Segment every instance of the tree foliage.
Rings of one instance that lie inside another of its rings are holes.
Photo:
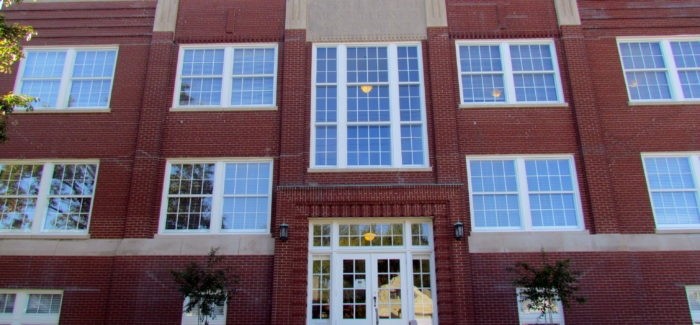
[[[32,27],[15,23],[10,24],[5,21],[4,15],[0,15],[0,73],[11,73],[13,65],[23,57],[22,46],[22,41],[29,41],[36,34]],[[11,92],[0,97],[0,143],[7,140],[6,130],[8,117],[16,107],[32,110],[33,97],[17,94]],[[20,0],[2,0],[2,6],[7,7],[22,1]]]
[[[188,312],[196,311],[198,315],[198,322],[201,324],[207,324],[209,318],[215,319],[215,310],[217,306],[223,306],[231,293],[229,287],[233,285],[230,281],[224,269],[219,266],[223,258],[216,255],[218,248],[212,248],[207,257],[206,263],[202,266],[196,262],[192,262],[186,266],[184,270],[180,271],[171,271],[172,276],[179,287],[178,291],[186,298],[188,298],[184,308],[184,312]]]
[[[552,313],[556,311],[556,304],[559,300],[564,307],[569,307],[572,301],[584,304],[585,298],[576,294],[579,289],[577,285],[580,272],[571,270],[569,259],[556,261],[554,264],[546,263],[544,251],[542,254],[542,265],[539,267],[531,265],[525,262],[517,262],[514,268],[509,269],[517,274],[517,278],[513,280],[513,284],[517,287],[524,288],[520,292],[520,302],[527,302],[527,307],[541,312],[543,317],[549,315],[550,323],[552,318]]]

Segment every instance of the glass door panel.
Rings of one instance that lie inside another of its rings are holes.
[[[366,263],[366,259],[342,259],[343,272],[342,301],[342,317],[344,320],[367,319],[367,302]]]

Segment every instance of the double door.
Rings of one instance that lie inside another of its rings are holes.
[[[388,254],[373,253],[369,254],[338,254],[334,256],[336,269],[333,273],[333,283],[342,284],[334,286],[333,291],[332,308],[335,312],[334,319],[339,320],[338,324],[388,325],[393,324],[408,324],[409,317],[407,308],[409,301],[407,286],[410,279],[408,277],[406,255],[398,253]]]

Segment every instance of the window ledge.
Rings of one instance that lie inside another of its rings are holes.
[[[700,234],[700,228],[690,228],[686,229],[657,229],[655,233],[658,234]]]
[[[687,100],[681,101],[677,100],[675,101],[628,101],[628,106],[653,106],[686,105],[700,105],[700,100],[695,100],[685,101]]]
[[[484,108],[568,108],[569,104],[565,102],[558,102],[556,103],[482,103],[471,103],[467,104],[463,103],[459,105],[459,109]]]
[[[59,240],[63,239],[74,240],[85,240],[90,239],[90,234],[66,234],[56,233],[36,234],[24,233],[20,234],[6,233],[0,232],[0,240],[15,239],[31,239],[54,240]]]
[[[278,106],[262,106],[258,107],[254,106],[241,107],[235,106],[228,106],[224,107],[171,107],[170,110],[172,112],[230,112],[253,111],[274,111],[278,110]]]
[[[62,108],[58,109],[50,108],[35,108],[32,110],[27,110],[21,109],[13,111],[13,114],[41,114],[46,113],[50,114],[63,113],[71,113],[69,114],[78,113],[110,113],[112,109],[108,108]]]
[[[346,173],[369,172],[432,172],[432,167],[407,167],[405,168],[401,167],[369,168],[324,168],[312,167],[307,169],[307,173]]]

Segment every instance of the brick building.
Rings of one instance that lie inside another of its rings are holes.
[[[8,119],[10,140],[0,146],[0,324],[192,324],[194,317],[182,313],[183,302],[169,271],[203,259],[211,247],[219,247],[225,266],[239,277],[236,291],[212,324],[404,324],[526,324],[544,322],[520,303],[508,269],[519,261],[538,263],[544,250],[548,260],[569,259],[580,275],[580,292],[589,302],[560,310],[555,321],[560,324],[700,324],[700,19],[700,2],[691,0],[208,0],[63,1],[40,0],[2,9],[8,20],[33,25],[39,34],[25,46],[25,57],[12,74],[0,76],[0,92],[15,91],[39,97],[33,112],[17,112]]]

